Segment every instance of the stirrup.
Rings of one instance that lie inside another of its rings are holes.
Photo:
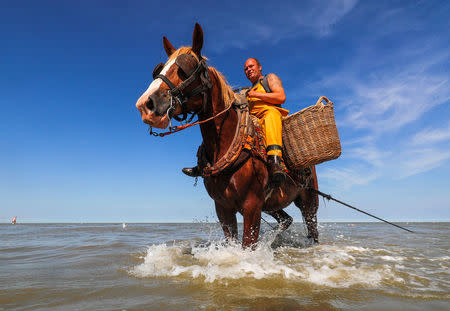
[[[199,166],[194,166],[196,167],[188,168],[184,168],[183,167],[182,172],[188,176],[193,177],[197,177],[201,176],[201,173],[199,168],[197,167]]]

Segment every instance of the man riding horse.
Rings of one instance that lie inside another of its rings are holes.
[[[250,109],[250,113],[259,119],[265,137],[268,166],[270,177],[270,183],[272,187],[278,187],[286,178],[286,174],[280,165],[282,153],[282,118],[288,115],[289,111],[280,107],[285,101],[286,96],[281,81],[278,76],[272,73],[265,76],[262,73],[262,67],[259,61],[255,58],[248,58],[244,65],[244,71],[247,78],[252,83],[252,87],[246,93]],[[191,168],[183,168],[182,171],[187,175],[193,177],[202,176],[198,166]]]
[[[286,178],[280,166],[281,146],[281,117],[288,112],[276,106],[284,102],[285,96],[281,83],[276,75],[269,75],[264,79],[261,73],[261,66],[256,59],[248,59],[245,64],[246,75],[254,85],[247,94],[251,112],[258,117],[266,135],[270,165],[266,166],[264,152],[260,152],[259,130],[255,130],[250,119],[248,105],[239,102],[223,76],[213,67],[207,66],[205,58],[201,54],[203,43],[203,31],[198,23],[194,27],[192,47],[174,48],[167,38],[163,36],[163,46],[169,58],[166,63],[157,65],[153,72],[153,80],[148,88],[139,98],[136,105],[144,122],[150,125],[150,133],[163,137],[169,133],[174,133],[193,125],[199,125],[203,141],[200,164],[204,185],[210,197],[214,200],[215,210],[226,239],[236,240],[238,236],[238,225],[236,215],[241,214],[243,218],[242,246],[255,248],[258,239],[262,212],[272,215],[285,229],[293,219],[282,210],[293,202],[301,211],[308,229],[308,236],[313,242],[318,243],[317,218],[318,196],[308,188],[318,188],[314,167],[290,174],[286,182],[281,182]],[[168,127],[172,119],[185,120],[188,114],[198,115],[199,121],[181,126],[164,133],[152,133],[152,127],[163,129]],[[271,182],[279,183],[279,187],[268,190]],[[191,171],[192,175],[199,175],[200,169],[196,168]],[[266,80],[268,88],[263,87]]]

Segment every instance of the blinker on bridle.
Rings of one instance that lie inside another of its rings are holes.
[[[186,104],[189,99],[197,95],[202,94],[203,96],[203,101],[201,110],[196,112],[192,112],[192,116],[189,119],[186,124],[169,128],[169,132],[159,133],[153,132],[152,126],[149,129],[149,134],[153,136],[161,137],[181,131],[192,126],[208,122],[224,114],[232,108],[245,109],[246,105],[238,105],[234,102],[223,110],[212,116],[203,120],[190,123],[195,115],[206,110],[208,92],[213,86],[211,82],[206,63],[206,60],[200,56],[200,60],[198,63],[194,56],[187,54],[181,54],[176,58],[175,62],[179,67],[180,72],[178,73],[183,82],[177,87],[165,76],[160,73],[164,67],[163,63],[158,64],[153,71],[153,79],[161,78],[169,87],[168,93],[171,95],[171,103],[167,113],[170,120],[176,107],[173,102],[179,101],[178,102],[182,108],[183,118],[173,116],[177,121],[184,121],[187,117],[187,111]],[[198,78],[200,78],[201,85],[189,93],[185,94],[183,91]]]
[[[186,120],[188,112],[186,106],[188,100],[196,95],[203,94],[203,105],[202,110],[204,109],[207,102],[207,91],[213,87],[208,72],[208,70],[205,59],[201,58],[198,63],[194,56],[187,54],[181,54],[176,58],[175,62],[178,66],[180,71],[179,74],[183,81],[180,85],[176,86],[164,75],[160,74],[164,67],[163,63],[156,65],[153,71],[153,78],[154,80],[159,78],[164,81],[169,88],[168,92],[171,97],[171,104],[167,111],[169,119],[173,118],[179,122]],[[201,85],[188,93],[183,92],[198,78],[200,78]],[[176,108],[176,101],[181,106],[183,118],[173,115]],[[189,120],[189,123],[195,115],[200,112],[193,112]]]

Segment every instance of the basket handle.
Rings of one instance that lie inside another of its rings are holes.
[[[316,106],[323,106],[325,105],[321,102],[324,100],[327,104],[333,104],[327,97],[323,96],[321,96],[316,103]]]

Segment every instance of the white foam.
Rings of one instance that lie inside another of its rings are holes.
[[[324,286],[339,287],[348,287],[356,284],[375,287],[385,280],[392,282],[403,282],[403,279],[393,276],[395,267],[389,265],[375,266],[362,262],[356,257],[363,253],[370,252],[370,249],[360,247],[325,245],[304,249],[282,248],[275,251],[270,248],[270,243],[261,243],[255,251],[245,250],[239,245],[224,245],[212,242],[209,246],[193,246],[190,252],[183,251],[183,246],[179,245],[168,246],[164,244],[149,246],[143,263],[131,269],[130,273],[138,277],[177,277],[193,279],[202,279],[209,284],[216,281],[225,282],[231,279],[241,279],[245,278],[262,279],[281,278],[295,282],[306,282]]]
[[[405,260],[407,258],[400,256],[378,256],[376,257],[386,261],[397,262],[401,262]]]
[[[346,251],[361,252],[361,253],[368,252],[372,251],[372,249],[362,247],[352,246],[346,246],[345,249]]]
[[[430,258],[428,259],[431,261],[441,261],[445,263],[448,263],[450,260],[450,256],[440,256],[442,257]]]

